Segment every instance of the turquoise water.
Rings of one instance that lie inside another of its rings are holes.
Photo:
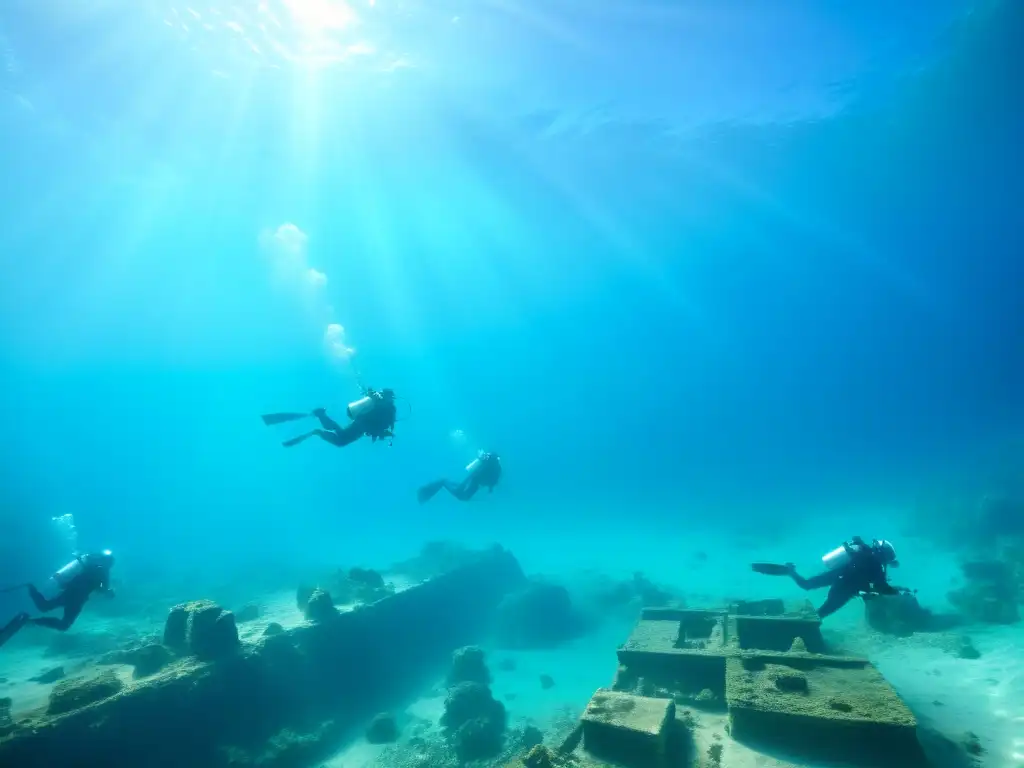
[[[796,590],[749,573],[751,559],[796,560],[804,569],[849,535],[892,538],[922,603],[941,610],[957,567],[945,531],[957,521],[928,505],[995,491],[1021,494],[1023,391],[1019,137],[1024,109],[1015,79],[1024,24],[1020,3],[944,0],[906,5],[785,0],[769,5],[724,1],[406,3],[299,0],[230,3],[10,0],[0,10],[0,425],[0,582],[45,578],[69,553],[51,518],[73,514],[80,548],[113,547],[119,594],[163,592],[337,564],[383,567],[436,539],[509,546],[527,571],[566,576],[591,567],[621,577],[637,570],[708,599]],[[338,419],[363,385],[394,388],[400,399],[394,440],[337,448],[315,439],[286,450],[280,442],[314,426],[309,422],[266,428],[260,414],[324,407]],[[415,489],[439,476],[459,479],[479,448],[502,454],[502,483],[464,505],[443,494],[419,506]],[[834,626],[858,626],[860,609],[848,608]],[[1002,734],[993,753],[1013,754],[1013,735]],[[20,609],[21,597],[3,597],[4,614]]]

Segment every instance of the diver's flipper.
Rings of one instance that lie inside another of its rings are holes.
[[[754,572],[766,575],[774,575],[778,576],[789,575],[792,571],[792,567],[788,565],[769,563],[753,563],[751,567]]]
[[[16,634],[27,622],[29,618],[29,614],[23,612],[14,617],[11,621],[0,630],[0,646],[2,646]]]
[[[436,495],[444,486],[444,480],[433,482],[422,487],[417,492],[417,497],[420,504],[422,504],[428,501]]]
[[[268,426],[284,423],[309,417],[313,414],[307,413],[275,413],[273,414],[265,414],[261,417],[265,424]]]
[[[292,447],[299,444],[309,438],[316,434],[316,431],[312,431],[282,442],[283,447]]]

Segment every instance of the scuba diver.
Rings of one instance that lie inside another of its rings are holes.
[[[340,425],[328,416],[324,408],[318,408],[309,413],[288,413],[266,414],[262,416],[264,423],[269,426],[305,418],[312,416],[318,419],[322,427],[282,442],[283,447],[292,447],[315,435],[337,447],[344,447],[367,435],[375,442],[379,439],[392,438],[397,414],[394,391],[390,389],[383,389],[379,391],[368,389],[363,397],[349,404],[346,411],[351,422],[345,426]]]
[[[60,631],[68,630],[80,614],[86,602],[93,592],[101,592],[110,598],[114,597],[114,592],[110,587],[110,572],[115,560],[109,549],[98,553],[80,555],[55,573],[51,578],[60,591],[55,597],[48,599],[32,584],[19,585],[15,588],[26,587],[33,603],[40,612],[48,612],[58,608],[63,608],[62,618],[45,617],[31,618],[28,613],[20,613],[0,630],[0,647],[13,637],[25,624],[30,623]]]
[[[452,496],[461,501],[470,501],[481,487],[487,487],[491,493],[499,481],[502,473],[502,468],[499,456],[495,453],[480,451],[477,457],[466,467],[467,475],[462,481],[456,482],[443,479],[434,481],[420,488],[417,493],[419,503],[424,503],[432,498],[444,487]]]
[[[756,572],[768,575],[789,575],[803,590],[814,590],[826,586],[830,587],[827,597],[818,610],[819,617],[824,618],[837,611],[858,594],[875,595],[897,595],[906,590],[889,585],[887,571],[890,566],[898,567],[894,546],[886,540],[873,540],[869,546],[861,537],[854,537],[849,541],[823,556],[822,561],[826,570],[810,578],[805,578],[798,574],[793,564],[754,563],[751,568]]]

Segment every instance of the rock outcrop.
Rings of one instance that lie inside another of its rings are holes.
[[[568,590],[564,586],[540,581],[534,581],[504,599],[497,611],[495,623],[495,640],[500,647],[514,649],[536,649],[553,647],[579,634],[582,628],[581,619],[574,609]]]
[[[965,581],[964,586],[948,593],[948,601],[971,622],[992,624],[1012,624],[1021,620],[1018,606],[1019,582],[1013,563],[1001,560],[976,560],[962,563],[961,567]]]
[[[506,723],[506,712],[503,704],[495,699],[487,686],[476,682],[463,682],[451,688],[446,699],[444,713],[441,719],[441,724],[449,735],[454,750],[459,759],[464,762],[487,759],[498,754],[502,748]]]
[[[201,600],[174,606],[165,622],[164,645],[180,653],[190,653],[203,660],[211,660],[225,657],[237,651],[239,646],[239,638],[233,614],[209,600]]]
[[[161,768],[202,765],[208,768],[287,768],[297,765],[316,765],[327,758],[345,736],[383,710],[416,694],[425,676],[450,659],[455,649],[483,639],[501,597],[523,585],[524,577],[515,559],[507,552],[496,551],[480,557],[467,566],[354,611],[336,611],[331,621],[307,623],[238,645],[237,633],[222,630],[234,626],[232,615],[206,600],[175,607],[165,625],[165,644],[179,655],[163,669],[124,685],[112,670],[96,678],[64,680],[56,686],[50,707],[22,714],[0,732],[0,765],[22,768],[88,765],[123,768],[152,765],[156,749]],[[495,722],[502,723],[504,708],[494,701],[489,722],[466,726],[466,720],[452,731],[452,740],[464,754],[475,754],[495,741]],[[429,626],[430,632],[415,632],[416,626]]]
[[[485,655],[482,649],[476,646],[467,646],[457,650],[453,655],[451,668],[447,679],[449,687],[464,682],[475,682],[487,686],[491,683],[491,674],[486,664]]]

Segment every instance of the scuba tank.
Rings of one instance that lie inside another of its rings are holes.
[[[831,570],[841,569],[849,564],[860,545],[855,542],[844,542],[843,544],[822,556],[822,562],[826,569]]]
[[[488,457],[488,454],[482,450],[478,452],[477,457],[467,465],[465,469],[468,473],[472,474],[478,471]]]
[[[373,390],[369,390],[365,396],[348,404],[346,413],[350,419],[354,420],[369,414],[374,410],[382,399],[381,395]]]
[[[82,555],[77,555],[75,558],[60,569],[51,577],[52,581],[62,590],[66,588],[71,581],[82,573],[86,566]]]

